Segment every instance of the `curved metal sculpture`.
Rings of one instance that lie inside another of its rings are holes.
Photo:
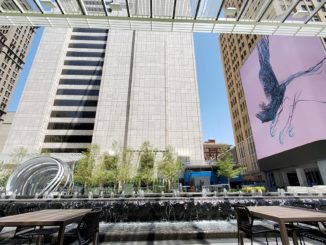
[[[55,158],[42,156],[31,159],[19,165],[12,174],[9,179],[6,186],[6,191],[7,195],[12,195],[14,192],[16,195],[27,196],[35,196],[37,192],[40,195],[53,192],[62,191],[71,187],[73,182],[73,174],[72,170],[67,163]]]

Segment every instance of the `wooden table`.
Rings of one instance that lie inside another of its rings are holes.
[[[91,211],[91,209],[47,209],[49,210],[44,210],[15,215],[0,218],[0,226],[8,226],[12,227],[21,226],[41,226],[39,227],[48,226],[59,226],[58,244],[62,245],[63,244],[65,228],[68,224],[79,222],[84,215]]]
[[[299,208],[279,206],[258,206],[254,207],[248,207],[248,208],[254,217],[262,218],[264,219],[271,220],[279,224],[282,242],[283,245],[289,245],[289,240],[285,224],[291,222],[296,222],[319,221],[326,221],[326,213],[317,211]]]

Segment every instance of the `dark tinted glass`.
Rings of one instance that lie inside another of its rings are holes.
[[[71,35],[71,40],[97,40],[95,41],[101,40],[105,41],[107,40],[107,36],[87,36],[73,35],[72,37]]]
[[[92,141],[92,136],[87,136],[81,135],[83,136],[77,135],[46,135],[44,141],[46,143],[52,143],[50,142],[57,143],[65,142],[68,143],[91,143]]]
[[[93,130],[94,128],[94,123],[49,123],[48,125],[48,129],[61,130],[61,129],[78,130]]]
[[[79,43],[71,43],[70,45],[69,43],[69,48],[79,48],[94,49],[104,49],[106,48],[106,44],[95,44]]]
[[[57,153],[81,153],[86,151],[86,148],[42,148],[42,152]]]
[[[66,117],[83,118],[95,118],[96,112],[94,111],[52,111],[51,113],[51,117]]]
[[[107,29],[93,28],[73,28],[73,32],[78,32],[93,33],[108,33],[108,30]]]
[[[65,75],[102,75],[102,70],[78,70],[64,69],[63,71],[62,69],[62,74]]]
[[[57,95],[83,95],[94,96],[98,96],[99,94],[99,90],[91,90],[75,89],[58,89],[57,91]]]
[[[55,100],[54,102],[54,106],[89,106],[94,107],[92,106],[97,106],[97,101],[95,100]]]
[[[96,80],[80,79],[60,79],[59,84],[72,85],[96,85],[96,86],[100,85],[101,81],[102,80]]]
[[[67,56],[74,57],[104,57],[105,53],[99,52],[80,52],[68,51],[67,54]]]
[[[104,61],[89,61],[85,60],[87,61],[71,60],[66,60],[65,62],[64,60],[64,65],[79,66],[103,66]]]

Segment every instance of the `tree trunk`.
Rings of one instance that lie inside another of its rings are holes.
[[[228,190],[231,191],[230,180],[230,178],[226,178],[228,179]]]

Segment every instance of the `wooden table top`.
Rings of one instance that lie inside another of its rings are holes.
[[[326,213],[313,210],[292,207],[276,206],[258,206],[254,207],[248,207],[249,211],[251,211],[253,215],[259,217],[276,221],[293,222],[298,221],[326,221]]]
[[[42,225],[60,225],[64,223],[69,223],[83,216],[92,210],[90,209],[46,209],[48,210],[43,210],[32,212],[22,214],[7,216],[0,218],[0,226],[13,226]]]

